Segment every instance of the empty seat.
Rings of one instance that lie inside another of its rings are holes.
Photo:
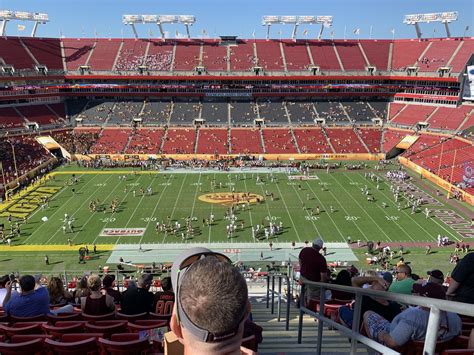
[[[148,318],[148,314],[146,312],[138,314],[133,315],[129,315],[118,312],[116,312],[116,318],[119,320],[125,320],[129,322],[134,323],[135,321],[144,319]]]
[[[43,341],[40,337],[36,339],[30,340],[25,342],[17,343],[8,343],[0,342],[0,353],[4,355],[13,354],[20,354],[24,355],[41,353],[43,348]]]
[[[126,354],[138,354],[151,348],[151,346],[148,340],[149,339],[145,339],[129,341],[120,342],[108,340],[107,339],[99,338],[98,341],[100,346],[105,354],[117,355]]]
[[[45,339],[45,344],[54,354],[61,355],[83,355],[89,353],[98,353],[97,340],[94,338],[87,339],[75,342],[61,342],[50,339]],[[39,341],[41,345],[41,340],[39,340]]]
[[[45,315],[41,315],[30,317],[21,317],[10,315],[10,321],[14,323],[19,322],[33,322],[46,321],[46,317]]]
[[[166,327],[168,326],[168,321],[164,320],[138,320],[134,323],[136,324],[130,323],[128,323],[128,328],[130,332],[139,332],[145,330],[153,329],[157,328]]]
[[[77,312],[78,313],[68,313],[60,314],[56,315],[50,314],[47,315],[46,318],[50,323],[54,324],[58,321],[68,321],[81,320],[81,313]]]
[[[97,315],[91,315],[84,313],[82,313],[82,318],[90,323],[97,322],[95,321],[111,320],[115,319],[115,312],[113,312],[103,315],[95,316]]]
[[[15,325],[11,327],[10,326],[0,325],[0,333],[4,334],[5,335],[9,338],[14,335],[27,334],[39,334],[43,333],[42,328],[42,323],[35,323],[37,324],[23,325]]]
[[[105,338],[110,338],[111,334],[115,333],[126,332],[127,328],[128,321],[98,321],[94,323],[86,323],[85,328],[88,332],[103,333]]]
[[[105,334],[101,333],[68,333],[62,335],[61,340],[63,342],[76,342],[88,339],[95,338],[93,339],[103,338]]]
[[[56,326],[45,324],[43,324],[43,328],[46,333],[52,335],[55,339],[60,339],[63,334],[70,333],[79,333],[84,331],[84,325],[81,323],[77,323],[73,324],[64,326]]]

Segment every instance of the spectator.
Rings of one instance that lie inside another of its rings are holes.
[[[452,273],[451,277],[451,281],[447,291],[447,297],[455,301],[469,303],[474,305],[474,253],[469,253],[457,264]]]
[[[389,301],[383,298],[368,296],[363,296],[361,304],[361,315],[368,311],[372,311],[382,316],[386,319],[390,321],[401,312],[401,305],[395,302]],[[391,273],[385,272],[382,277],[376,276],[366,276],[356,277],[352,279],[352,287],[367,288],[377,291],[387,291],[391,284],[393,279]],[[340,318],[348,327],[352,327],[354,309],[352,307],[342,306],[339,310],[339,314]],[[359,323],[362,324],[362,316]],[[363,287],[366,285],[370,285],[367,287]]]
[[[60,277],[51,277],[48,282],[47,287],[50,299],[50,304],[53,305],[64,304],[68,302],[73,298],[69,291],[65,290],[64,285]]]
[[[32,317],[40,315],[66,313],[73,312],[73,307],[70,305],[65,306],[53,311],[49,310],[50,302],[48,290],[39,284],[39,279],[37,283],[32,275],[24,275],[18,281],[22,292],[12,295],[11,293],[12,281],[7,281],[6,286],[7,292],[4,299],[3,306],[6,313],[18,317]]]
[[[114,303],[118,304],[121,300],[121,295],[120,291],[119,291],[114,288],[115,286],[115,277],[112,275],[107,274],[109,275],[105,275],[102,281],[103,287],[103,292],[104,292],[114,298]]]
[[[428,273],[426,274],[429,275],[428,282],[431,282],[436,283],[440,285],[443,285],[444,281],[444,275],[441,270],[435,269],[431,271],[426,272]]]
[[[153,307],[154,295],[149,290],[152,284],[153,280],[153,275],[146,273],[141,274],[136,288],[129,288],[123,293],[121,303],[121,312],[125,314],[131,315],[138,314],[146,312],[153,312]]]
[[[351,274],[348,270],[344,269],[345,270],[341,270],[337,275],[336,278],[332,283],[337,285],[348,286],[352,286],[351,278]],[[347,292],[335,290],[331,290],[331,299],[344,300],[350,300],[354,298],[354,294]]]
[[[74,297],[76,305],[81,303],[81,298],[86,297],[88,297],[91,293],[91,292],[88,286],[88,280],[86,276],[83,276],[79,281],[76,286],[76,290],[74,292]]]
[[[2,305],[5,297],[7,293],[6,284],[10,279],[9,275],[5,275],[1,277],[0,278],[0,305]]]
[[[415,281],[411,276],[411,270],[410,266],[404,264],[397,267],[396,273],[396,277],[397,281],[393,282],[388,290],[391,292],[410,295],[412,292],[412,288]]]
[[[312,247],[306,247],[302,249],[299,255],[300,271],[301,276],[310,281],[319,282],[327,282],[327,263],[325,257],[320,252],[323,247],[324,242],[320,239],[315,239],[312,244]],[[319,298],[320,294],[320,289],[307,284],[306,289],[306,302],[313,298]]]
[[[102,315],[107,314],[115,310],[115,306],[113,301],[113,297],[106,294],[102,294],[100,290],[102,282],[98,275],[90,275],[87,281],[88,283],[88,287],[90,291],[90,295],[86,297],[81,297],[81,308],[83,312],[89,315]]]
[[[171,277],[166,277],[161,280],[161,284],[162,292],[156,292],[154,298],[154,304],[153,308],[155,313],[162,315],[171,315],[173,308],[175,299],[175,295],[172,289]]]
[[[422,306],[410,307],[398,315],[390,322],[386,319],[373,311],[369,311],[364,314],[364,326],[368,335],[373,339],[385,344],[389,347],[394,348],[402,346],[411,340],[423,340],[425,339],[430,309]],[[446,341],[452,339],[461,333],[461,319],[457,314],[449,312],[441,312],[440,323],[440,327],[438,331],[438,341]],[[441,285],[433,283],[428,283],[424,285],[420,284],[413,285],[413,292],[418,295],[426,297],[441,299],[445,299],[445,292]]]
[[[181,254],[172,266],[172,279],[173,287],[176,291],[176,300],[170,325],[172,330],[182,342],[186,354],[211,354],[252,353],[247,349],[240,348],[244,329],[244,324],[248,317],[250,308],[247,285],[242,275],[237,268],[233,267],[230,260],[224,255],[215,253],[205,248],[193,248]]]

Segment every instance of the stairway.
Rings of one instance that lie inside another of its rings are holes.
[[[271,308],[266,309],[266,295],[264,290],[256,293],[251,285],[249,285],[250,300],[252,305],[252,314],[254,322],[263,327],[263,342],[259,344],[258,353],[265,355],[276,354],[280,355],[285,354],[316,354],[318,322],[306,314],[303,319],[303,324],[302,341],[299,345],[297,341],[298,329],[299,311],[293,303],[290,307],[290,316],[289,331],[285,330],[286,301],[283,298],[281,309],[281,321],[278,323],[277,312],[277,298],[275,295],[275,312],[271,315]],[[326,326],[323,331],[323,335],[322,354],[349,354],[350,350],[350,344],[348,339],[335,330],[328,330]],[[358,348],[358,354],[367,354],[366,348],[361,344]]]
[[[332,153],[334,153],[335,155],[336,152],[333,145],[332,144],[332,143],[324,127],[321,127],[322,132],[326,139],[328,144],[330,147],[332,151]]]

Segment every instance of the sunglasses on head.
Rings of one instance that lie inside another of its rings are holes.
[[[203,252],[190,256],[180,263],[178,269],[176,280],[176,302],[177,310],[176,315],[178,323],[182,325],[195,336],[199,338],[202,341],[207,343],[219,341],[235,336],[238,332],[240,325],[246,315],[243,313],[242,319],[238,322],[238,326],[230,331],[219,334],[213,333],[199,327],[190,320],[183,308],[180,301],[180,284],[182,279],[182,275],[196,262],[207,257],[216,257],[219,261],[232,264],[232,261],[226,256],[220,253],[208,252]]]

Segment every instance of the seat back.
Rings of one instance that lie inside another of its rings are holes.
[[[118,333],[127,332],[127,326],[128,322],[124,321],[102,321],[104,322],[86,323],[85,328],[88,332],[97,333],[103,333],[105,338],[110,338],[111,334]]]
[[[61,340],[63,342],[76,342],[84,340],[93,338],[97,340],[99,338],[104,337],[104,333],[68,333],[62,335]]]
[[[74,324],[65,326],[56,326],[45,324],[42,325],[43,330],[48,334],[52,335],[53,337],[57,339],[61,339],[62,334],[71,333],[79,333],[84,331],[84,327],[82,323],[78,323]]]
[[[147,339],[136,340],[132,341],[117,342],[101,338],[99,338],[98,341],[101,348],[105,354],[116,355],[120,355],[139,354],[144,351],[151,349],[151,346]]]
[[[2,355],[19,354],[25,355],[34,354],[42,351],[43,347],[43,340],[39,338],[33,339],[25,342],[17,343],[8,343],[0,342],[0,352]]]
[[[138,340],[140,339],[140,335],[137,333],[120,333],[116,334],[112,334],[110,339],[111,341],[120,342],[125,342]]]
[[[21,343],[26,342],[37,339],[41,339],[44,342],[45,339],[52,339],[52,335],[42,334],[25,334],[21,335],[15,335],[10,338],[10,342],[13,343]]]
[[[80,312],[77,312],[73,313],[67,313],[55,315],[49,313],[46,317],[48,321],[54,325],[57,321],[67,321],[80,320],[82,319],[81,314]]]
[[[156,329],[154,328],[168,327],[168,323],[167,321],[159,320],[139,320],[134,323],[128,323],[128,330],[133,333],[136,333],[145,330]]]
[[[91,315],[84,313],[82,313],[82,318],[90,323],[103,320],[114,320],[115,318],[115,311],[104,315]]]
[[[46,317],[45,315],[41,315],[29,317],[22,317],[11,315],[10,316],[9,315],[11,323],[24,322],[33,322],[46,321]]]
[[[129,322],[133,323],[138,320],[147,319],[148,317],[148,313],[145,312],[143,313],[133,315],[129,315],[118,312],[116,312],[116,315],[115,315],[118,320],[125,320]]]
[[[50,339],[45,339],[45,345],[56,355],[83,355],[92,352],[98,352],[97,342],[95,338],[91,338],[83,340],[74,342],[61,342]]]

